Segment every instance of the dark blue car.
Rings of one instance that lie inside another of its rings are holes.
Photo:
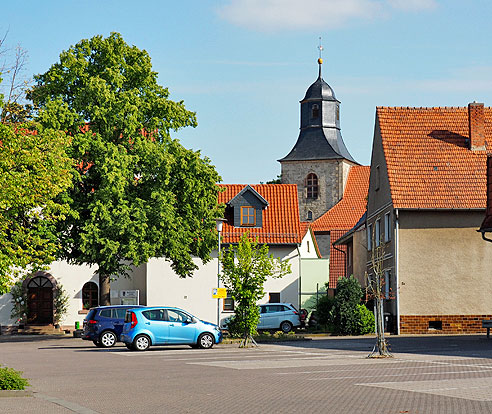
[[[82,339],[87,340],[92,340],[94,344],[98,347],[108,348],[114,346],[117,341],[120,341],[120,336],[122,332],[126,311],[129,309],[143,307],[138,305],[113,305],[111,306],[104,306],[92,308],[90,310],[83,322],[83,330]]]

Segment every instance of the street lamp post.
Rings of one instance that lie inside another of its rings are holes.
[[[220,264],[221,242],[221,235],[223,224],[226,220],[221,218],[217,218],[216,221],[216,227],[218,234],[218,259],[217,280],[217,288],[220,288]],[[220,319],[220,298],[217,298],[217,324],[219,327]]]

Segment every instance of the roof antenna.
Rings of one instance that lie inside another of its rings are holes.
[[[319,77],[321,80],[321,66],[323,62],[322,56],[322,52],[324,49],[322,45],[322,39],[323,38],[319,37],[319,47],[318,45],[319,55],[318,61],[319,67]]]

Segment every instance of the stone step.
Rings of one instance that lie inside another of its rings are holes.
[[[18,333],[21,334],[30,334],[49,335],[64,334],[65,332],[58,327],[56,327],[52,325],[27,325],[22,329],[18,329]]]

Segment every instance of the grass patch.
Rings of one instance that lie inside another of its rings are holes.
[[[294,332],[290,332],[286,334],[280,331],[275,332],[271,333],[267,331],[263,331],[253,337],[256,342],[261,343],[272,342],[276,342],[295,341],[308,340],[302,335],[298,335]],[[242,338],[236,338],[227,336],[223,339],[222,343],[227,344],[233,344],[241,342]]]

